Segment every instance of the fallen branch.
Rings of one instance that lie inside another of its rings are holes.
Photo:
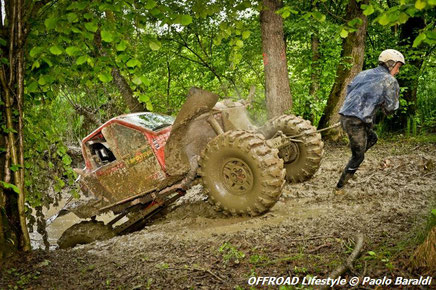
[[[356,245],[353,251],[344,264],[341,265],[331,272],[328,277],[332,279],[336,279],[337,278],[343,274],[349,269],[353,269],[353,265],[352,265],[354,261],[359,255],[363,247],[364,238],[362,233],[357,235],[357,240]],[[328,289],[329,287],[330,286],[326,286],[321,288],[322,289]]]

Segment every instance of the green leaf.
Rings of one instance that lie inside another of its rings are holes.
[[[317,20],[321,22],[324,22],[326,18],[326,16],[318,11],[313,11],[315,12],[312,12],[313,17]]]
[[[145,6],[146,9],[151,9],[155,7],[157,3],[153,0],[148,0]]]
[[[63,154],[62,161],[64,165],[70,165],[72,161],[71,157],[67,154],[65,154],[64,156]]]
[[[349,26],[355,28],[361,25],[362,25],[363,22],[361,18],[355,18],[353,19],[347,23]]]
[[[425,39],[426,39],[426,34],[424,33],[420,33],[415,39],[413,43],[413,47],[415,47],[419,46],[421,42]]]
[[[373,251],[368,251],[368,253],[370,256],[374,256],[377,254]]]
[[[34,47],[30,50],[30,53],[29,53],[31,57],[34,57],[38,55],[42,52],[43,52],[44,49],[41,47],[36,46]]]
[[[47,30],[50,30],[55,28],[57,24],[57,20],[59,20],[55,17],[51,17],[47,18],[44,22],[45,26],[46,26]]]
[[[38,83],[35,81],[33,81],[33,82],[26,86],[26,88],[28,91],[29,92],[37,92],[38,90]]]
[[[15,193],[20,194],[20,192],[19,188],[15,185],[7,182],[1,181],[0,182],[5,189],[12,189]]]
[[[18,171],[20,169],[20,165],[14,164],[11,166],[10,165],[10,169],[14,172]]]
[[[113,36],[112,32],[111,32],[107,30],[103,30],[102,32],[101,30],[101,36],[103,41],[108,42],[112,42],[113,40]]]
[[[99,74],[98,73],[98,77],[103,83],[107,83],[111,81],[113,80],[111,79],[113,79],[111,74],[107,72],[103,73],[103,72]]]
[[[434,6],[436,5],[436,0],[428,0],[428,4]]]
[[[138,99],[140,101],[138,102],[144,103],[148,103],[150,100],[149,96],[145,95],[146,94],[141,94]]]
[[[45,76],[41,76],[38,80],[38,84],[42,86],[46,85],[47,83]]]
[[[155,51],[160,49],[162,45],[161,44],[159,41],[155,40],[156,41],[151,41],[149,42],[149,46],[152,50],[156,50]]]
[[[79,65],[80,65],[86,62],[87,60],[87,56],[81,56],[76,60],[76,64]]]
[[[129,67],[133,67],[140,66],[142,64],[139,60],[135,59],[131,59],[125,64]]]
[[[251,35],[251,32],[249,31],[243,31],[242,34],[242,39],[246,39],[250,37],[249,36]]]
[[[80,51],[80,49],[78,47],[74,46],[69,46],[71,47],[67,47],[66,50],[65,50],[68,55],[71,56],[77,55]]]
[[[379,23],[384,26],[388,24],[389,23],[389,19],[387,14],[385,13],[379,17],[378,20]]]
[[[39,68],[40,67],[40,63],[37,59],[35,62],[33,62],[31,69],[32,70],[36,68]]]
[[[49,50],[50,50],[51,53],[55,55],[59,55],[62,54],[63,51],[61,47],[57,45],[53,45],[55,46],[51,46]]]
[[[85,27],[88,31],[92,32],[96,32],[98,28],[98,25],[94,22],[87,22],[86,24],[85,22]]]
[[[68,13],[67,16],[68,21],[71,23],[79,22],[78,21],[78,17],[76,13]]]
[[[436,40],[436,30],[432,30],[434,31],[427,31],[426,33],[427,39],[432,40]]]
[[[284,10],[281,14],[282,18],[286,19],[286,18],[290,16],[290,11],[288,10]]]
[[[238,39],[235,44],[238,48],[242,48],[244,44],[244,42],[243,41]]]
[[[436,217],[436,209],[432,209],[432,211],[431,212],[434,217]]]
[[[398,18],[398,22],[401,24],[402,24],[406,23],[409,18],[409,17],[406,13],[402,12],[401,12]]]
[[[180,24],[186,26],[190,24],[191,22],[192,24],[192,17],[189,15],[182,15],[180,20]]]
[[[364,15],[368,16],[374,13],[374,8],[370,3],[369,6],[368,4],[363,12]],[[363,4],[362,6],[364,6]]]
[[[123,40],[121,40],[116,46],[117,51],[124,51],[127,47],[127,43],[128,45],[127,41]]]
[[[135,85],[139,85],[143,83],[142,82],[141,78],[135,75],[132,80],[132,81]]]
[[[342,38],[346,38],[348,35],[348,31],[343,28],[340,33],[340,35]]]
[[[415,8],[418,8],[416,9],[421,10],[425,8],[426,7],[426,3],[425,1],[417,0],[415,3]]]

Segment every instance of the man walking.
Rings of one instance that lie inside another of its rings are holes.
[[[398,73],[401,66],[405,64],[404,56],[399,51],[392,49],[387,49],[380,54],[378,67],[360,72],[347,87],[347,94],[343,105],[339,112],[341,125],[343,129],[349,137],[352,156],[342,173],[336,186],[335,193],[340,194],[344,193],[343,188],[346,183],[354,174],[364,159],[364,153],[377,142],[377,135],[372,129],[375,116],[380,107],[386,115],[398,109],[399,103],[399,86],[395,77]]]

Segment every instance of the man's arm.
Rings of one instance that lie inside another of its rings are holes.
[[[385,88],[384,101],[382,105],[383,110],[385,114],[388,114],[393,112],[398,109],[399,105],[399,87],[398,83],[395,78],[390,80],[386,80],[389,82]]]

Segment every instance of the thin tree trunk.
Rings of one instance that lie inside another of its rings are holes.
[[[337,69],[335,82],[329,96],[327,104],[318,126],[318,128],[325,128],[334,124],[339,121],[339,115],[338,113],[345,99],[347,86],[356,75],[362,70],[364,57],[366,32],[368,23],[367,18],[359,7],[362,4],[367,4],[368,0],[362,1],[358,3],[356,0],[350,0],[346,12],[348,21],[357,17],[362,20],[362,25],[358,27],[356,32],[350,33],[348,37],[344,39],[342,44],[341,61]],[[340,135],[340,130],[329,130],[327,136],[335,141]]]
[[[266,89],[266,101],[268,116],[270,118],[280,115],[292,107],[292,101],[289,82],[287,64],[282,17],[275,12],[280,8],[282,4],[280,0],[263,0],[263,9],[260,14],[261,29],[262,35],[262,45],[264,61],[264,66]]]
[[[31,250],[30,242],[30,238],[26,222],[25,209],[25,197],[24,174],[24,148],[23,125],[23,111],[24,89],[24,55],[23,51],[24,47],[23,18],[24,8],[24,0],[17,0],[17,52],[17,95],[18,119],[18,150],[17,163],[20,167],[18,173],[19,178],[17,182],[20,192],[18,199],[18,205],[23,242],[23,250],[27,251]]]
[[[320,86],[320,53],[319,48],[320,42],[318,34],[318,31],[314,31],[311,37],[311,49],[312,53],[311,74],[311,81],[309,91],[310,99],[306,101],[306,107],[310,107],[310,102],[318,102],[318,93]],[[313,124],[316,120],[317,116],[317,112],[312,109],[308,109],[308,111],[305,111],[306,115],[304,116],[306,119],[310,119]]]

